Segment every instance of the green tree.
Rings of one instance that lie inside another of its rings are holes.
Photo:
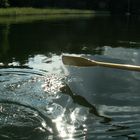
[[[9,3],[9,1],[7,0],[0,0],[0,7],[5,7],[5,8],[10,6]]]

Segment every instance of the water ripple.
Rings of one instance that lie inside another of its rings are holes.
[[[138,105],[134,106],[134,104],[129,106],[126,104],[125,106],[117,105],[102,105],[98,104],[96,105],[92,104],[84,97],[75,93],[73,93],[69,86],[66,82],[68,80],[65,76],[54,74],[46,73],[41,71],[37,71],[26,69],[0,69],[0,120],[0,139],[4,139],[8,140],[11,139],[18,140],[22,139],[31,140],[29,139],[44,140],[48,139],[51,140],[59,139],[64,140],[91,140],[95,139],[104,140],[116,140],[135,139],[139,138],[140,128],[140,120],[139,122],[140,114],[140,106]],[[116,96],[112,94],[111,99],[115,101]],[[118,98],[120,101],[124,101],[123,98]]]
[[[24,139],[29,139],[27,140],[34,139],[43,138],[47,137],[52,134],[52,130],[51,126],[48,126],[51,124],[51,120],[42,115],[42,114],[35,109],[18,103],[5,101],[1,101],[0,104],[0,138],[3,139],[15,139],[13,140],[19,139],[17,140]]]

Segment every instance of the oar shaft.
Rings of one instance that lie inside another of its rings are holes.
[[[140,66],[131,65],[121,64],[110,63],[104,62],[96,61],[96,64],[99,66],[107,67],[119,69],[127,70],[136,71],[140,71]]]
[[[126,70],[135,71],[139,71],[140,73],[140,66],[132,65],[124,64],[112,63],[99,61],[93,60],[87,58],[74,56],[67,56],[63,55],[62,58],[63,63],[66,65],[77,66],[84,67],[97,66],[101,66],[106,67],[119,69]]]

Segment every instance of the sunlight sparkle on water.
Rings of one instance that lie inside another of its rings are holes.
[[[46,92],[50,95],[54,96],[58,96],[57,95],[61,90],[61,89],[64,85],[62,81],[62,77],[59,76],[54,74],[50,74],[52,75],[48,75],[45,79],[45,81],[43,85],[42,86],[42,87],[44,90]]]
[[[82,135],[84,135],[87,131],[87,127],[85,123],[84,125],[84,120],[86,119],[85,115],[84,117],[80,117],[78,112],[74,110],[74,111],[71,112],[67,114],[65,114],[65,111],[59,116],[55,119],[53,121],[56,125],[56,127],[59,133],[59,136],[65,139],[70,140],[74,140],[75,137],[77,137],[77,128]]]
[[[60,116],[56,119],[54,121],[56,124],[57,129],[59,132],[60,137],[64,138],[67,137],[68,139],[69,140],[73,140],[73,135],[75,132],[75,126],[74,125],[70,123],[69,125],[64,118],[65,117],[63,113],[61,116]]]

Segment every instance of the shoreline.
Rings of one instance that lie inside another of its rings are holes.
[[[31,22],[41,20],[45,20],[49,21],[62,19],[65,20],[71,19],[86,18],[98,16],[108,16],[110,15],[109,12],[105,11],[106,12],[102,11],[85,10],[69,9],[60,9],[42,8],[43,9],[39,8],[18,8],[14,7],[16,8],[0,8],[0,24],[5,24],[20,23]]]
[[[35,16],[44,15],[62,15],[77,14],[85,14],[90,15],[88,14],[94,15],[98,14],[97,15],[109,14],[109,12],[105,11],[98,11],[88,10],[72,9],[59,9],[55,8],[57,9],[51,8],[33,8],[31,7],[27,8],[23,8],[15,7],[13,8],[0,8],[0,17],[9,17],[24,16],[31,16],[35,15],[33,16],[37,15]]]

